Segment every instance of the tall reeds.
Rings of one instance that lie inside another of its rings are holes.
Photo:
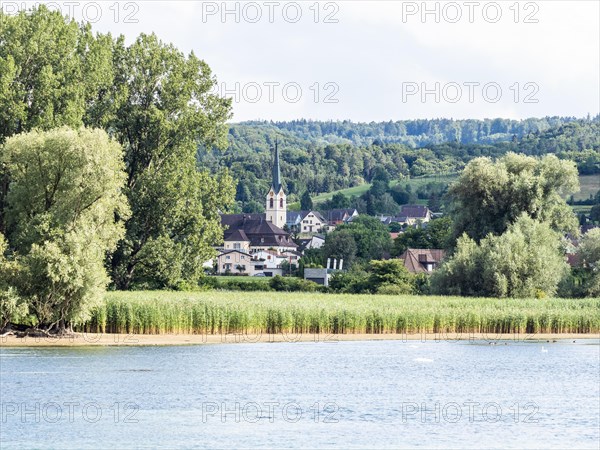
[[[92,318],[80,328],[88,332],[156,334],[291,333],[414,333],[426,332],[443,333],[600,333],[600,299],[516,299],[367,295],[348,295],[266,292],[251,293],[215,291],[192,293],[151,291],[153,292],[109,292],[103,304],[94,310]]]

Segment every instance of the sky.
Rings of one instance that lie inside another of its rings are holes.
[[[78,20],[89,20],[98,31],[125,35],[129,43],[140,33],[153,33],[187,53],[193,52],[208,63],[218,80],[217,92],[233,99],[233,121],[314,119],[321,120],[385,121],[424,118],[513,118],[597,115],[600,111],[600,1],[594,1],[403,1],[267,1],[250,2],[195,1],[43,2]],[[30,5],[22,2],[0,1],[0,5],[7,14]]]

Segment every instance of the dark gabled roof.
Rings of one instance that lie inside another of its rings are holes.
[[[333,209],[328,211],[324,211],[324,215],[326,216],[328,221],[332,222],[333,221],[343,221],[345,216],[352,216],[356,210],[355,208],[345,208],[343,209]]]
[[[236,229],[225,239],[223,240],[228,241],[244,241],[249,242],[250,240],[243,229]]]
[[[401,217],[418,218],[426,218],[429,211],[428,206],[420,205],[402,205],[400,215]]]
[[[224,240],[236,240],[231,238],[237,231],[242,231],[252,246],[272,246],[276,247],[281,246],[292,248],[296,248],[297,246],[286,231],[276,226],[272,222],[267,221],[264,214],[235,214],[231,215],[221,215],[221,225],[228,227],[224,231]]]
[[[412,273],[422,273],[427,272],[425,264],[429,263],[437,265],[441,262],[445,255],[445,251],[441,249],[416,249],[408,248],[400,257],[408,271]]]
[[[247,213],[242,214],[221,214],[221,226],[228,226],[230,231],[235,225],[236,229],[244,219],[251,220],[257,220],[259,219],[266,220],[266,213],[257,213],[253,214]]]

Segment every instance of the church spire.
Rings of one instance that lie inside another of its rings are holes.
[[[275,145],[275,149],[274,162],[272,170],[272,187],[275,193],[277,193],[281,190],[282,186],[280,168],[280,164],[278,146],[278,142],[276,138]]]

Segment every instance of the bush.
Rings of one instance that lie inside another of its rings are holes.
[[[455,253],[432,276],[432,288],[434,293],[452,295],[530,298],[534,297],[541,298],[555,295],[560,281],[568,271],[558,234],[552,230],[548,224],[538,222],[524,214],[500,236],[491,234],[484,238],[479,245],[465,234],[458,241]]]
[[[329,287],[333,290],[340,293],[349,293],[353,294],[366,293],[370,292],[371,284],[370,285],[369,275],[366,271],[360,270],[355,270],[347,272],[338,272],[334,273],[329,282]]]
[[[382,283],[376,290],[376,294],[389,295],[402,295],[406,294],[406,287],[399,285],[391,283]]]
[[[354,294],[367,293],[382,293],[398,295],[414,293],[414,277],[409,273],[400,260],[373,260],[368,265],[366,270],[359,269],[355,269],[348,272],[338,272],[333,275],[329,283],[332,290],[342,293],[350,293]]]
[[[28,307],[18,295],[13,288],[9,288],[0,290],[0,331],[4,330],[9,324],[23,324],[27,318],[28,312]]]
[[[301,292],[299,291],[308,292],[313,292],[319,290],[319,285],[311,281],[293,277],[282,277],[277,275],[269,281],[269,286],[276,291]]]
[[[265,281],[253,280],[226,280],[224,281],[217,281],[216,288],[225,290],[240,291],[270,291],[272,290],[268,283],[263,282]]]

